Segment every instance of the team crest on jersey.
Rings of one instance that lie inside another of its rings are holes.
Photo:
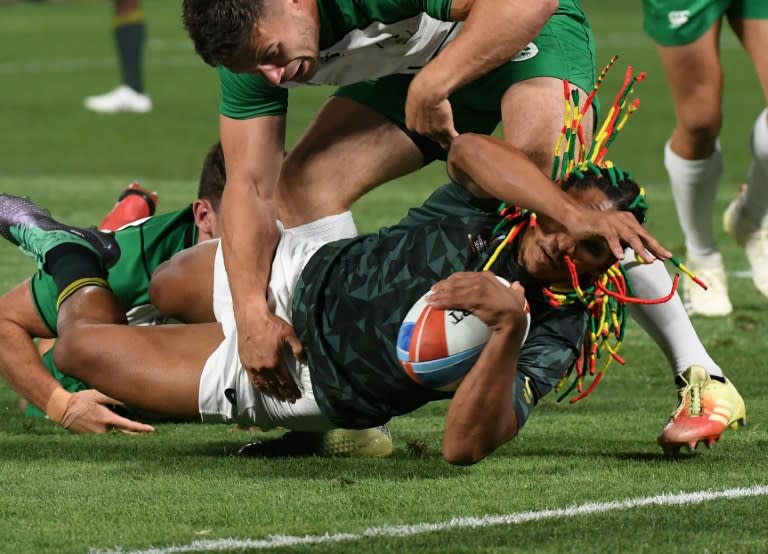
[[[689,21],[690,15],[690,10],[678,10],[676,11],[671,11],[668,13],[669,27],[671,29],[676,29],[684,25]]]
[[[535,44],[531,42],[522,49],[511,61],[516,62],[524,61],[530,59],[534,57],[539,53],[539,49]]]

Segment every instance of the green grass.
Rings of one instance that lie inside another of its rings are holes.
[[[716,448],[672,461],[663,458],[653,439],[675,402],[670,374],[659,351],[635,326],[630,329],[625,368],[614,366],[596,392],[584,402],[569,407],[546,398],[519,437],[474,468],[454,468],[442,462],[439,454],[445,404],[438,403],[391,422],[397,452],[386,460],[253,460],[234,457],[236,449],[255,435],[225,426],[161,425],[153,436],[74,436],[42,420],[23,419],[11,390],[0,384],[0,552],[84,552],[90,549],[143,549],[219,539],[259,540],[274,536],[357,534],[374,527],[448,522],[451,518],[522,513],[650,496],[768,484],[765,382],[766,302],[747,279],[732,278],[733,317],[695,322],[703,340],[741,391],[747,403],[750,425],[738,433],[728,433]],[[28,194],[61,218],[83,225],[98,221],[124,185],[135,179],[161,193],[161,210],[179,207],[193,197],[201,156],[217,135],[217,85],[214,73],[196,57],[180,26],[178,2],[148,0],[147,85],[157,109],[149,116],[98,116],[82,109],[83,96],[108,90],[117,83],[107,2],[15,3],[0,8],[0,86],[4,94],[0,109],[0,191]],[[280,551],[453,552],[765,552],[768,548],[765,531],[765,496],[705,502],[694,506],[652,506],[520,523],[284,547]],[[613,149],[613,158],[647,186],[651,208],[650,228],[676,253],[684,250],[661,161],[663,144],[672,127],[672,106],[653,47],[640,31],[639,2],[583,1],[595,30],[601,63],[617,52],[622,57],[604,89],[613,91],[627,62],[650,75],[637,89],[643,105]],[[719,213],[731,199],[748,168],[747,134],[764,101],[747,59],[730,33],[725,31],[723,50],[727,76],[722,139],[727,171],[717,200]],[[361,230],[371,230],[397,219],[445,178],[444,166],[438,164],[374,191],[354,208]],[[289,140],[293,141],[330,90],[305,88],[292,92]],[[33,264],[4,241],[0,246],[0,290],[5,290],[32,272]],[[730,271],[747,269],[744,255],[720,232],[725,259]],[[425,449],[408,448],[416,441]]]

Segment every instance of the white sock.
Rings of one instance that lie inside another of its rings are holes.
[[[674,376],[679,375],[692,365],[700,365],[707,369],[710,375],[722,377],[723,371],[707,352],[694,329],[677,293],[666,303],[649,305],[637,304],[629,304],[629,313],[664,353],[670,364]],[[641,298],[659,298],[667,295],[672,287],[672,281],[663,263],[658,260],[651,264],[644,264],[635,261],[634,252],[628,248],[624,255],[627,262],[623,264],[629,276],[634,296]]]
[[[710,157],[700,160],[686,160],[673,152],[668,141],[664,150],[664,161],[669,177],[680,225],[685,237],[688,257],[694,260],[704,258],[719,251],[713,232],[713,219],[715,200],[720,178],[723,172],[723,164],[719,141],[715,144],[715,149]]]
[[[766,120],[768,109],[764,109],[758,117],[753,127],[750,142],[750,147],[752,154],[752,161],[747,181],[748,187],[744,204],[746,216],[757,223],[768,224],[768,121]]]

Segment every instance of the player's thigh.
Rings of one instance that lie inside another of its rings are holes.
[[[673,47],[659,46],[658,51],[673,98],[678,127],[688,133],[712,138],[717,136],[721,123],[721,100],[723,89],[723,76],[718,45],[721,27],[719,20],[698,39],[688,44]]]
[[[582,104],[595,81],[594,41],[586,21],[578,18],[554,16],[535,39],[512,60],[459,90],[451,98],[454,109],[457,129],[461,132],[471,131],[489,134],[502,119],[505,139],[523,150],[545,171],[549,173],[555,143],[563,122],[563,79],[582,91],[579,99]],[[584,121],[586,133],[591,134],[592,122],[590,114]]]
[[[62,371],[86,382],[93,387],[116,399],[135,407],[170,416],[188,418],[198,415],[198,397],[201,375],[206,361],[223,339],[220,324],[198,324],[194,325],[170,325],[135,327],[119,325],[102,325],[84,326],[60,339],[55,350],[55,363]]]
[[[218,240],[209,240],[182,251],[158,266],[152,276],[149,287],[149,295],[152,303],[162,314],[187,323],[202,323],[215,321],[213,310],[213,285],[214,263]]]
[[[768,104],[768,2],[763,1],[760,5],[755,7],[755,17],[748,19],[729,17],[730,24],[744,46],[750,57],[754,66],[767,104]]]
[[[288,228],[347,210],[361,196],[378,185],[419,169],[424,163],[421,152],[404,131],[374,105],[366,105],[357,98],[334,96],[323,105],[305,132],[285,158],[278,189],[281,218]]]
[[[564,115],[563,84],[560,80],[547,77],[540,77],[527,80],[510,87],[502,101],[504,139],[519,149],[531,158],[545,174],[550,174],[553,161],[555,145],[562,128]],[[593,128],[593,110],[589,109],[582,120],[585,142],[590,145]],[[579,107],[584,105],[588,94],[579,88]]]

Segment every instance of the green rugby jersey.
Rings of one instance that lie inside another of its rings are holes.
[[[126,225],[115,233],[115,237],[120,247],[120,256],[117,262],[109,271],[108,282],[115,295],[127,312],[133,309],[149,304],[148,286],[151,276],[158,265],[171,258],[175,254],[195,244],[198,238],[198,229],[194,221],[194,214],[191,205],[180,210],[158,215]],[[30,279],[30,289],[35,306],[41,318],[55,336],[57,333],[56,324],[58,313],[56,302],[59,293],[52,277],[43,271],[39,271]]]
[[[378,232],[324,245],[312,258],[302,272],[293,300],[293,324],[307,354],[316,399],[323,413],[337,426],[349,428],[365,428],[383,424],[394,416],[409,412],[430,401],[450,397],[451,393],[432,391],[412,381],[401,367],[396,355],[396,342],[400,324],[413,303],[435,283],[457,271],[480,270],[489,254],[487,250],[477,254],[471,244],[481,238],[487,242],[498,219],[496,211],[499,202],[476,199],[459,185],[451,183],[440,188],[419,208],[413,209],[399,224]],[[516,263],[513,248],[494,265],[494,272],[512,281],[517,280],[525,287],[532,314],[532,325],[518,365],[519,371],[529,376],[534,402],[551,390],[575,360],[586,328],[586,311],[579,305],[557,308],[550,307],[542,292],[542,284],[533,279]]]
[[[317,0],[320,19],[320,47],[318,71],[307,84],[322,85],[345,85],[396,74],[413,74],[435,57],[444,46],[456,36],[463,23],[448,21],[452,0]],[[286,114],[288,102],[288,88],[302,84],[289,82],[273,87],[261,76],[233,72],[221,66],[218,70],[221,88],[220,113],[237,120],[269,115]],[[554,17],[568,17],[584,25],[586,20],[578,0],[561,0]]]

